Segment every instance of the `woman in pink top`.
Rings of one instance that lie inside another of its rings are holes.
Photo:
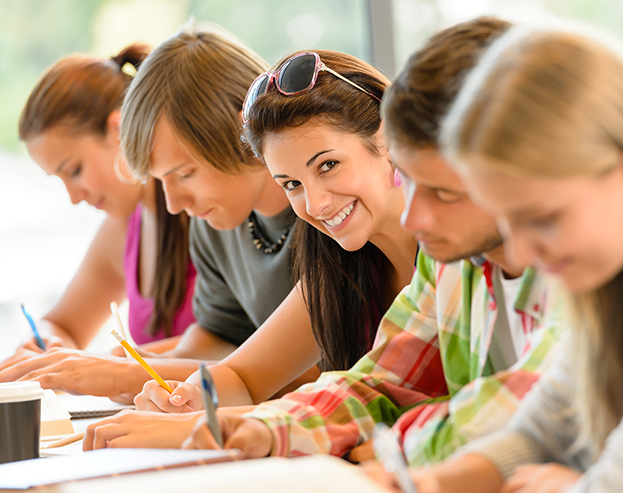
[[[37,324],[48,349],[55,346],[84,349],[110,316],[110,302],[129,299],[130,332],[134,340],[140,344],[180,335],[194,320],[192,312],[192,295],[196,273],[188,254],[188,217],[183,213],[174,217],[167,212],[161,183],[153,179],[141,182],[130,176],[120,151],[119,140],[120,106],[132,75],[149,52],[145,46],[131,45],[109,60],[74,54],[57,62],[44,73],[32,91],[20,117],[19,133],[31,156],[46,173],[61,178],[74,204],[84,201],[107,213],[77,272],[58,302]],[[30,339],[10,362],[33,356],[41,351]],[[160,352],[175,344],[170,341],[150,349]]]

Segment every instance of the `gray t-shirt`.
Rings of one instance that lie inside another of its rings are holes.
[[[293,288],[292,269],[292,251],[290,247],[293,231],[288,236],[282,249],[272,255],[256,249],[246,221],[233,230],[222,231],[213,229],[205,220],[190,218],[190,251],[192,260],[198,272],[193,299],[193,311],[198,324],[232,344],[240,345],[268,318]],[[257,223],[270,241],[275,241],[286,232],[294,217],[291,207],[287,207],[284,211],[273,217],[266,217],[256,213]]]

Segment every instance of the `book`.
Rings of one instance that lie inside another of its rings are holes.
[[[135,405],[126,405],[117,403],[112,401],[106,397],[102,397],[85,395],[74,395],[61,392],[58,396],[61,404],[69,413],[72,419],[92,418],[105,417],[113,415],[124,409],[135,409]]]
[[[0,489],[24,490],[30,488],[47,486],[72,481],[138,472],[196,465],[202,465],[239,459],[240,455],[238,450],[183,450],[161,449],[102,449],[75,456],[67,456],[26,460],[0,465]],[[138,491],[147,491],[142,488]]]
[[[262,493],[347,493],[351,492],[364,493],[388,493],[385,489],[372,480],[358,467],[336,457],[324,455],[317,455],[292,459],[280,458],[265,458],[205,466],[187,467],[156,472],[148,472],[55,485],[53,491],[59,493],[135,493],[139,492],[160,493],[182,492],[187,493],[241,493],[245,492]]]
[[[71,416],[62,405],[57,395],[52,390],[46,389],[41,400],[41,438],[46,439],[52,437],[64,435],[73,434],[74,430],[71,420]]]

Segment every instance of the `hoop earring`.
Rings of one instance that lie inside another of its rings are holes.
[[[115,157],[113,163],[113,170],[116,177],[122,184],[129,185],[134,185],[139,183],[142,181],[139,179],[134,177],[130,179],[125,177],[122,173],[120,169],[120,153],[118,152]]]
[[[402,186],[403,182],[401,172],[396,168],[394,172],[394,183],[397,188],[399,188]]]

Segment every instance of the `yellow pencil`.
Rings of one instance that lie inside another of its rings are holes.
[[[85,434],[86,433],[82,432],[64,438],[51,443],[44,447],[46,449],[61,447],[78,441],[83,439]]]
[[[174,391],[158,374],[125,340],[119,333],[112,329],[111,333],[117,340],[153,378],[157,381],[159,385],[170,393]]]

